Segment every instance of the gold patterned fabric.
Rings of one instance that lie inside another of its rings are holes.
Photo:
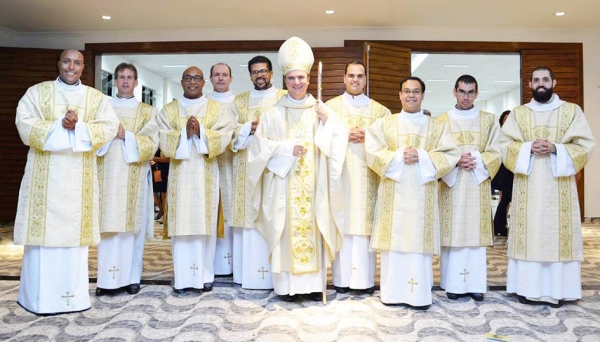
[[[457,172],[456,181],[451,188],[444,181],[440,182],[440,213],[442,246],[453,247],[470,247],[487,246],[493,244],[491,202],[491,179],[497,172],[501,162],[500,139],[500,127],[496,115],[480,111],[476,117],[463,118],[458,115],[452,117],[447,113],[441,115],[438,119],[448,122],[453,137],[461,154],[474,151],[479,152],[485,168],[491,176],[478,185],[471,172],[458,168]]]
[[[125,130],[134,134],[134,139],[137,145],[138,162],[127,163],[123,150],[124,139],[114,139],[105,155],[98,157],[99,169],[99,177],[101,185],[101,233],[121,233],[128,232],[137,234],[144,226],[152,222],[148,218],[153,216],[147,203],[152,202],[152,182],[149,162],[153,157],[158,147],[158,126],[156,120],[156,109],[146,104],[138,102],[137,106],[112,106]],[[152,233],[152,229],[147,229],[146,233]]]
[[[31,86],[21,100],[17,108],[16,126],[23,143],[30,146],[20,192],[15,225],[14,238],[15,244],[54,247],[72,247],[93,245],[99,243],[99,184],[95,150],[115,136],[118,128],[118,120],[107,100],[99,91],[82,85],[76,86],[66,86],[53,81]],[[68,108],[75,111],[78,116],[79,129],[86,129],[91,140],[92,152],[73,152],[72,147],[59,151],[44,151],[44,146],[48,139],[65,141],[69,138],[57,138],[56,134],[63,130],[61,122]]]
[[[450,169],[450,165],[455,165],[460,157],[450,132],[448,124],[441,120],[434,120],[421,114],[400,113],[376,120],[374,124],[367,128],[365,144],[368,165],[381,176],[375,209],[371,246],[377,250],[430,254],[440,254],[440,234],[438,196],[438,182],[434,180],[424,184],[420,184],[420,163],[412,164],[405,164],[399,181],[386,177],[386,172],[392,163],[395,152],[410,146],[427,153],[436,171],[436,178],[444,176]]]
[[[556,166],[552,162],[553,155],[529,155],[530,151],[521,151],[536,139],[546,139],[555,144],[564,146],[568,155],[566,159],[572,159],[575,173],[580,171],[589,159],[596,143],[580,106],[570,103],[564,103],[557,108],[546,111],[533,111],[526,105],[515,108],[501,129],[501,147],[505,166],[514,173],[519,164],[518,160],[520,152],[530,157],[520,163],[527,163],[529,174],[515,173],[513,184],[512,210],[511,215],[512,220],[508,243],[508,258],[540,262],[551,262],[583,260],[583,247],[576,182],[574,174],[566,177],[555,177],[552,171],[554,167],[565,167],[564,162],[557,161]]]
[[[228,116],[223,112],[221,104],[212,100],[206,100],[195,103],[188,103],[177,100],[166,105],[158,114],[159,138],[159,143],[161,151],[165,156],[171,158],[167,191],[166,222],[169,236],[194,235],[208,235],[215,236],[217,227],[219,196],[219,174],[217,156],[222,153],[230,143],[233,127],[233,123]],[[180,136],[190,116],[196,117],[207,140],[208,154],[198,154],[196,147],[192,143],[189,159],[174,159],[179,146]]]
[[[374,211],[377,195],[377,188],[379,184],[379,176],[366,165],[365,143],[349,143],[347,149],[342,177],[345,194],[344,203],[345,224],[343,228],[344,234],[361,235],[371,235],[374,217]],[[332,110],[347,129],[358,127],[365,128],[369,126],[377,119],[391,115],[390,110],[372,99],[363,107],[355,107],[345,100],[343,96],[337,96],[326,103]]]

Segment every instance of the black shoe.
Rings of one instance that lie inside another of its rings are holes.
[[[130,294],[137,294],[140,290],[140,284],[134,283],[136,284],[131,284],[126,287],[126,291]]]
[[[96,296],[100,297],[110,293],[110,290],[97,287],[95,293]]]
[[[558,303],[548,303],[549,306],[553,308],[558,308],[562,307],[564,303],[563,300],[559,300]]]
[[[415,310],[424,311],[429,309],[431,305],[429,305],[417,306],[407,305],[411,308]]]
[[[340,294],[344,294],[348,292],[349,292],[349,287],[340,287],[334,286],[335,291]]]
[[[484,297],[485,296],[481,293],[469,293],[469,296],[475,301],[483,301]]]
[[[323,293],[321,292],[313,292],[309,294],[308,295],[309,299],[313,301],[321,301],[323,298]]]
[[[451,300],[455,300],[459,298],[460,296],[459,294],[448,292],[446,292],[447,298]]]
[[[278,297],[282,300],[286,302],[295,302],[297,298],[297,295],[279,295]]]
[[[371,286],[373,287],[370,287],[364,290],[365,293],[368,294],[373,294],[375,291],[375,286]]]
[[[174,292],[180,295],[184,295],[185,294],[185,290],[182,288],[183,289],[178,289],[174,288],[174,290],[173,288]]]
[[[202,291],[207,292],[209,292],[213,290],[213,283],[205,283],[203,288]]]

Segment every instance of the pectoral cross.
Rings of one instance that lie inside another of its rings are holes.
[[[193,276],[195,276],[195,271],[199,269],[198,268],[195,264],[195,263],[189,268],[192,269],[193,269]]]
[[[411,293],[413,293],[413,287],[414,285],[418,285],[418,283],[413,280],[415,279],[411,278],[407,283],[411,285]]]
[[[269,271],[264,269],[264,267],[260,267],[262,268],[256,272],[258,272],[262,273],[262,278],[264,281],[265,277],[264,279],[264,274],[269,272]]]
[[[226,259],[228,259],[228,265],[232,264],[230,262],[230,261],[232,257],[230,253],[227,253],[227,255],[223,257]]]
[[[113,280],[117,278],[114,277],[116,276],[116,272],[121,271],[113,265],[113,268],[108,270],[108,272],[112,272],[112,278]]]
[[[74,296],[75,295],[71,295],[69,291],[67,291],[65,296],[61,296],[61,297],[66,299],[66,304],[67,306],[71,305],[69,303],[69,298],[73,298]]]
[[[469,273],[465,268],[464,271],[461,273],[458,274],[463,275],[463,282],[466,282],[466,277]]]

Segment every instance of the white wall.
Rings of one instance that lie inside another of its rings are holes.
[[[600,139],[600,114],[600,90],[600,43],[598,29],[576,30],[558,30],[464,27],[437,27],[384,27],[378,28],[366,27],[326,28],[232,29],[173,30],[104,32],[40,33],[30,33],[11,38],[4,34],[4,40],[8,45],[17,47],[62,48],[70,47],[84,49],[86,43],[158,41],[251,40],[283,40],[295,35],[301,37],[314,47],[328,47],[343,46],[345,40],[406,40],[489,41],[510,42],[514,41],[529,42],[583,42],[584,72],[584,109],[588,113],[587,118],[595,136]],[[586,166],[585,215],[589,217],[600,217],[600,157],[596,156]]]
[[[516,87],[510,91],[505,92],[487,100],[484,104],[479,104],[479,108],[487,112],[499,115],[506,110],[511,110],[520,104],[520,88]]]
[[[149,71],[141,67],[136,66],[138,73],[138,85],[134,91],[134,95],[138,101],[142,101],[142,86],[148,87],[156,91],[156,101],[154,105],[159,111],[164,105],[165,92],[164,85],[164,78]],[[121,63],[130,63],[130,61],[118,56],[102,56],[101,65],[102,70],[114,73],[115,68]]]

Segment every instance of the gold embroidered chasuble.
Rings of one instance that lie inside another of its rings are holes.
[[[459,159],[459,153],[451,135],[447,122],[432,119],[421,114],[400,113],[377,120],[366,131],[365,145],[368,165],[381,177],[378,190],[371,244],[372,248],[387,251],[393,251],[410,253],[439,254],[440,248],[440,233],[438,199],[438,182],[434,180],[421,185],[418,164],[405,165],[399,182],[384,176],[394,157],[396,150],[411,146],[416,149],[421,149],[426,151],[436,170],[436,180],[449,172]]]
[[[185,106],[176,100],[164,106],[158,115],[159,137],[159,145],[162,153],[167,157],[171,158],[167,191],[166,223],[169,236],[196,235],[216,235],[219,198],[219,176],[217,156],[225,150],[230,142],[233,128],[233,123],[223,111],[221,104],[212,100],[207,100],[200,103]],[[192,143],[189,159],[175,159],[181,133],[190,116],[195,116],[207,138],[208,154],[199,154]]]
[[[95,245],[100,242],[99,211],[99,186],[95,151],[116,135],[119,122],[107,99],[101,92],[83,85],[68,89],[54,81],[39,83],[29,88],[17,106],[16,123],[17,129],[24,144],[30,146],[19,196],[19,201],[14,230],[14,242],[18,245],[33,245],[51,247],[71,247]],[[53,125],[58,122],[59,128],[67,109],[74,109],[78,116],[78,123],[84,123],[91,140],[92,150],[88,152],[74,152],[70,149],[55,152],[43,150]]]
[[[379,176],[368,167],[366,161],[365,147],[364,143],[349,143],[343,171],[343,184],[345,193],[344,202],[345,225],[342,227],[344,234],[359,235],[371,235],[379,180]],[[365,107],[356,107],[344,100],[344,96],[337,96],[326,103],[338,117],[347,129],[358,127],[365,128],[369,126],[377,119],[391,115],[391,111],[372,99]]]
[[[508,258],[544,262],[583,260],[583,244],[576,183],[574,175],[566,177],[553,177],[550,155],[534,155],[530,175],[515,173],[513,184],[513,195],[511,205],[511,226],[508,243]],[[547,111],[534,111],[525,105],[515,108],[508,118],[501,130],[501,145],[504,163],[507,169],[514,172],[519,151],[523,143],[533,141],[538,138],[547,139],[554,144],[563,144],[573,162],[576,172],[580,171],[590,158],[595,145],[594,139],[581,108],[573,103],[565,103],[556,109]]]
[[[251,189],[255,189],[258,181],[262,180],[261,191],[253,191],[253,203],[258,215],[254,225],[264,237],[268,245],[272,266],[272,271],[276,273],[289,272],[293,275],[318,272],[322,269],[322,245],[331,261],[341,246],[342,236],[340,231],[342,194],[341,174],[346,150],[348,132],[331,113],[327,121],[329,132],[322,126],[317,133],[318,117],[314,109],[315,99],[310,95],[299,103],[290,100],[287,96],[280,99],[276,105],[261,115],[261,120],[248,152],[248,177]],[[297,144],[303,144],[308,151],[303,157],[296,157],[288,173],[282,178],[265,167],[278,148],[283,145],[292,146]]]
[[[446,112],[438,118],[448,123],[455,142],[461,154],[466,152],[477,151],[481,154],[481,158],[490,176],[478,185],[470,171],[458,169],[456,183],[450,188],[444,181],[440,182],[440,214],[442,246],[462,247],[488,246],[493,244],[491,202],[491,180],[497,172],[501,163],[500,138],[500,127],[496,115],[480,111],[478,117],[470,118],[452,117]]]
[[[126,131],[132,132],[135,136],[139,161],[134,163],[126,163],[123,151],[123,140],[115,139],[104,156],[98,158],[101,199],[101,233],[121,233],[125,232],[138,233],[143,226],[148,224],[152,228],[153,216],[148,203],[152,203],[152,184],[149,161],[153,158],[158,146],[158,126],[156,120],[157,110],[149,105],[139,102],[136,107],[113,107],[121,123]],[[153,229],[147,229],[146,234],[153,237]],[[148,213],[143,223],[144,211]]]
[[[233,188],[231,216],[226,216],[233,227],[254,228],[254,219],[257,215],[251,204],[253,195],[252,191],[248,191],[247,176],[248,169],[247,160],[247,149],[235,151],[233,158]],[[287,90],[276,90],[276,95],[263,97],[252,98],[250,91],[242,93],[236,96],[232,110],[232,115],[238,127],[234,130],[233,141],[236,138],[242,125],[249,121],[253,121],[260,116],[263,112],[277,103],[281,97],[287,94]],[[260,191],[260,185],[255,186],[256,191]],[[234,148],[232,143],[231,149]]]

